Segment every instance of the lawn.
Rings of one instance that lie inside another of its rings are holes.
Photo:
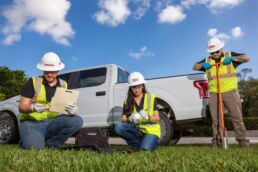
[[[147,152],[121,153],[105,154],[87,150],[76,151],[49,149],[37,151],[35,150],[22,150],[16,145],[0,145],[0,168],[2,172],[33,171],[39,172],[42,171],[46,172],[47,171],[72,171],[103,171],[107,172],[112,171],[112,172],[119,171],[129,171],[133,172],[138,171],[188,171],[235,171],[258,171],[258,145],[253,145],[249,148],[240,148],[236,145],[230,145],[230,148],[226,150],[221,149],[215,150],[209,145],[201,146],[181,146],[183,145],[173,146],[159,147],[157,151],[153,153]]]

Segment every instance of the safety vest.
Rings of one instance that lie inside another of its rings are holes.
[[[237,89],[237,82],[236,73],[236,69],[233,64],[234,63],[231,63],[227,65],[222,64],[220,65],[219,66],[220,79],[221,91],[222,93]],[[215,66],[213,66],[209,69],[206,70],[206,74],[209,81],[209,91],[212,93],[218,93],[217,76],[215,62],[216,64],[216,61],[210,57],[208,57],[204,60],[207,62]],[[231,56],[231,52],[226,52],[228,53],[224,53],[224,56],[221,58],[221,62],[223,62],[225,58]]]
[[[160,124],[159,123],[155,123],[155,124],[149,122],[144,119],[142,117],[139,123],[139,126],[138,126],[141,132],[145,134],[151,134],[155,135],[160,138],[161,132],[160,128]],[[147,115],[148,114],[150,117],[153,116],[154,108],[154,101],[156,96],[152,94],[145,93],[144,98],[143,109]],[[134,106],[133,111],[133,113],[136,113],[136,106]]]
[[[35,92],[34,98],[33,99],[33,103],[40,103],[48,107],[50,102],[47,102],[46,96],[46,92],[45,87],[43,83],[43,78],[41,77],[32,77],[33,85]],[[36,112],[26,113],[21,113],[20,116],[20,121],[31,120],[39,121],[55,117],[59,114],[56,112],[51,112],[47,110],[41,113]],[[67,84],[64,80],[60,79],[59,78],[60,87],[67,88]]]

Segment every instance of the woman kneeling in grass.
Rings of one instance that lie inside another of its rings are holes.
[[[147,92],[145,86],[146,81],[141,73],[137,72],[132,72],[129,76],[128,81],[129,87],[127,99],[125,100],[123,108],[122,122],[116,123],[115,128],[116,133],[124,139],[125,139],[128,145],[134,149],[138,150],[142,150],[153,151],[158,147],[158,141],[160,137],[160,129],[159,120],[160,120],[157,103],[156,96]]]

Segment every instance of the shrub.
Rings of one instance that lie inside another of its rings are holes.
[[[199,137],[206,136],[212,136],[212,129],[210,120],[206,120],[205,119],[204,124],[208,124],[207,125],[197,126],[193,128],[193,132],[192,135],[195,136],[201,136]],[[247,118],[243,118],[244,123],[247,130],[258,130],[258,117],[245,117]],[[225,126],[229,132],[229,130],[234,130],[231,118],[225,118]]]

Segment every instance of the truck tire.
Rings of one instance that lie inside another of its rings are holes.
[[[173,135],[173,128],[172,124],[167,116],[164,112],[160,111],[159,112],[160,118],[160,122],[159,122],[161,130],[161,136],[159,141],[159,145],[168,145]]]
[[[160,116],[160,121],[161,133],[161,137],[159,141],[159,145],[169,145],[167,144],[173,145],[178,144],[176,143],[180,140],[181,134],[181,130],[174,130],[172,123],[170,121],[167,116],[164,112],[161,111],[159,112]]]
[[[0,113],[0,144],[9,144],[18,143],[19,138],[18,129],[15,119],[9,114],[5,112],[4,113]]]

